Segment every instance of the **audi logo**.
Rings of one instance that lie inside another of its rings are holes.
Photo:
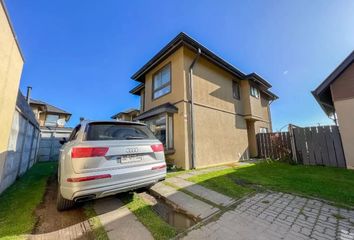
[[[137,153],[138,152],[138,148],[137,147],[135,148],[126,148],[126,153]]]

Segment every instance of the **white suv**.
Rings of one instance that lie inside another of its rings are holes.
[[[71,207],[77,202],[103,197],[130,190],[150,186],[159,181],[163,180],[166,175],[166,165],[163,145],[155,137],[145,124],[133,122],[101,121],[83,121],[80,125],[76,126],[68,140],[64,140],[60,142],[64,144],[60,151],[59,161],[58,180],[59,184],[57,202],[57,209],[61,211]]]

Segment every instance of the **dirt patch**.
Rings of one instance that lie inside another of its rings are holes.
[[[38,219],[35,229],[33,230],[33,234],[40,234],[53,232],[58,230],[63,229],[84,221],[88,219],[87,218],[81,205],[69,210],[61,212],[57,211],[56,206],[57,188],[58,186],[55,174],[54,176],[50,177],[48,181],[44,198],[43,202],[36,209],[35,213]],[[94,239],[93,233],[88,232],[84,239]]]

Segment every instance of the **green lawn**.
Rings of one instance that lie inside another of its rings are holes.
[[[350,170],[336,168],[315,166],[294,165],[290,165],[286,163],[272,161],[253,164],[253,165],[223,170],[193,177],[188,180],[190,180],[230,196],[235,197],[241,196],[248,191],[247,187],[241,187],[234,182],[241,180],[254,184],[260,185],[274,190],[287,192],[316,197],[332,201],[340,205],[347,205],[354,206],[354,171]]]
[[[227,169],[219,171],[212,172],[205,174],[201,175],[197,175],[190,178],[188,180],[213,190],[234,198],[240,198],[249,193],[253,191],[252,189],[235,184],[235,182],[232,178],[228,177],[229,175],[234,173],[235,169],[231,168],[232,169]]]
[[[134,213],[140,222],[146,226],[146,227],[151,233],[156,240],[165,240],[173,238],[177,233],[176,229],[171,226],[167,223],[161,218],[153,211],[151,206],[144,202],[144,201],[137,193],[133,193],[135,194],[129,196],[129,197],[124,199],[124,202],[127,203],[127,208]]]
[[[46,183],[49,176],[53,174],[57,167],[57,163],[37,163],[23,176],[20,178],[11,186],[0,195],[0,238],[13,239],[18,238],[19,235],[30,233],[34,227],[36,220],[34,212],[37,206],[41,201],[45,192]]]

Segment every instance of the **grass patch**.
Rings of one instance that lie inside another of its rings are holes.
[[[331,215],[337,219],[337,220],[341,220],[346,219],[345,217],[339,214],[333,214]]]
[[[194,176],[188,179],[188,180],[218,192],[236,199],[240,198],[253,191],[252,189],[248,188],[235,184],[235,182],[230,178],[228,176],[227,178],[228,174],[232,174],[235,170],[232,168],[228,169],[227,169]]]
[[[48,179],[55,171],[57,167],[57,163],[50,162],[46,163],[37,163],[11,186],[1,194],[0,199],[0,239],[12,239],[21,238],[20,235],[27,234],[33,230],[36,222],[36,218],[34,212],[38,204],[42,201]]]
[[[146,226],[151,233],[155,240],[161,240],[170,239],[174,237],[177,233],[176,229],[171,226],[158,216],[153,210],[151,206],[144,202],[144,201],[138,194],[134,193],[135,194],[130,194],[130,196],[123,199],[127,206],[136,216],[141,223]]]
[[[331,201],[341,206],[354,206],[354,171],[350,170],[337,168],[316,166],[292,165],[286,163],[273,161],[267,161],[237,168],[223,170],[193,177],[188,180],[190,180],[230,196],[236,196],[240,193],[243,194],[246,190],[235,184],[239,179],[246,181],[249,183],[263,186],[274,190],[279,191],[301,194],[302,195],[316,197]]]
[[[93,210],[92,201],[84,206],[84,211],[86,215],[89,219],[88,220],[92,229],[96,240],[107,240],[109,239],[106,232],[99,219],[94,209]]]

